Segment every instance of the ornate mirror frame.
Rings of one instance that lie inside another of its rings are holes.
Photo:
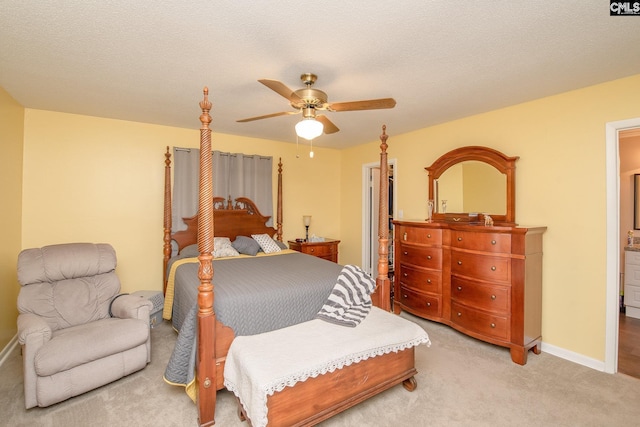
[[[495,225],[516,225],[515,220],[515,163],[519,158],[518,156],[512,157],[507,156],[496,150],[487,147],[479,146],[468,146],[453,150],[443,155],[439,158],[430,166],[425,168],[429,176],[429,200],[435,200],[435,183],[448,168],[464,161],[472,160],[483,162],[492,166],[506,176],[506,214],[495,214],[487,212],[493,219]],[[433,220],[438,221],[457,220],[466,215],[468,221],[469,213],[445,213],[437,212],[433,214]]]

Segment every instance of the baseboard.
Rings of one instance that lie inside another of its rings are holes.
[[[0,366],[2,366],[4,362],[9,356],[13,350],[14,350],[18,343],[17,336],[17,334],[13,336],[13,337],[5,347],[0,352]]]
[[[587,357],[578,353],[573,352],[553,345],[547,344],[543,342],[541,346],[541,350],[547,353],[578,364],[600,371],[605,372],[605,366],[604,361],[601,361]]]

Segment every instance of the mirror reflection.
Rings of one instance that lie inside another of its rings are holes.
[[[434,183],[434,192],[437,198],[435,202],[435,212],[440,213],[453,212],[467,212],[488,213],[502,215],[506,214],[507,202],[507,177],[493,166],[481,161],[468,160],[449,167]],[[443,209],[443,201],[446,201],[446,212]]]

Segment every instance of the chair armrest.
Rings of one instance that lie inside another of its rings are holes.
[[[18,340],[21,345],[25,345],[28,341],[30,345],[34,344],[39,347],[51,339],[52,332],[51,328],[43,318],[31,313],[23,313],[18,316],[17,322],[18,332]]]
[[[35,370],[35,357],[39,349],[51,339],[52,333],[51,328],[45,320],[36,314],[30,313],[20,313],[17,320],[18,334],[18,341],[22,347],[23,363],[23,377],[25,406],[27,409],[38,405],[37,394],[37,374]]]
[[[132,318],[149,321],[150,311],[153,307],[152,302],[147,299],[132,295],[120,295],[112,302],[111,311],[113,317],[124,318]]]

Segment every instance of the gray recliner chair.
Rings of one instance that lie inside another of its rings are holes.
[[[25,408],[49,406],[99,387],[142,369],[150,362],[150,338],[149,315],[152,303],[145,299],[130,295],[120,295],[120,282],[115,272],[116,256],[114,249],[108,244],[70,243],[23,250],[18,256],[18,280],[22,286],[18,298],[18,340],[22,347],[24,376]]]

